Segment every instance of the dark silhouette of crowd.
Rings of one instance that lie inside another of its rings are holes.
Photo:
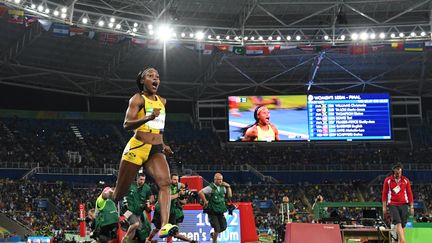
[[[260,170],[279,165],[278,169],[308,169],[308,166],[341,166],[345,169],[376,169],[383,165],[388,165],[396,163],[430,165],[432,161],[432,147],[422,135],[418,140],[421,145],[412,147],[389,144],[374,145],[366,143],[349,146],[343,146],[325,147],[311,144],[292,146],[261,147],[258,149],[254,146],[231,146],[223,147],[215,134],[207,129],[197,129],[189,122],[167,122],[165,139],[167,144],[171,145],[175,153],[169,161],[189,165],[236,165],[249,164]],[[38,163],[42,167],[83,168],[102,168],[106,166],[117,167],[119,159],[119,155],[131,134],[122,128],[121,121],[67,120],[45,120],[12,118],[0,120],[0,162]]]

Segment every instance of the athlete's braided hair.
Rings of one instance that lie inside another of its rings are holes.
[[[254,126],[258,124],[259,122],[258,114],[261,108],[266,106],[262,105],[260,105],[256,107],[254,111],[254,115],[255,123],[247,126],[243,128],[240,129],[240,131],[243,137],[244,137],[246,132],[249,128]]]

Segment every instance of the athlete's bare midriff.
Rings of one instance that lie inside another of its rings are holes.
[[[134,136],[135,138],[139,140],[145,144],[152,144],[154,145],[159,144],[163,144],[163,138],[162,134],[157,134],[146,132],[137,131]]]

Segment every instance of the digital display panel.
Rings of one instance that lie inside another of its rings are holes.
[[[309,130],[309,140],[336,140],[391,139],[390,110],[389,98],[388,94],[331,94],[329,95],[308,95],[308,102]]]
[[[196,241],[203,242],[211,242],[210,232],[213,232],[212,228],[209,222],[208,215],[201,210],[184,210],[184,219],[183,223],[179,224],[179,232],[185,236]],[[227,211],[225,214],[225,217],[227,221],[227,229],[223,232],[219,234],[217,242],[232,243],[241,243],[240,213],[238,209],[234,210],[232,215],[229,215]],[[155,237],[154,239],[160,242],[166,241],[166,239],[162,239]],[[174,238],[173,237],[173,241],[178,242],[184,242],[178,239]]]
[[[307,140],[308,136],[307,95],[291,95],[289,96],[230,96],[228,101],[229,105],[229,141],[265,141],[267,142],[274,141]],[[267,130],[258,124],[260,123],[268,124]]]
[[[386,140],[391,139],[390,110],[390,96],[386,93],[370,93],[368,94],[321,94],[299,95],[269,96],[228,96],[228,105],[229,141],[248,142],[254,141],[261,142],[294,141],[343,140],[349,141],[354,140]]]

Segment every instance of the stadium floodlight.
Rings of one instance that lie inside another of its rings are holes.
[[[411,32],[410,35],[412,37],[416,37],[416,33],[415,32]]]
[[[208,35],[207,37],[208,39],[212,39],[212,35]]]
[[[426,36],[426,32],[423,31],[419,34],[423,37]]]
[[[53,15],[57,17],[60,13],[59,12],[58,10],[54,10]]]
[[[137,28],[134,27],[132,30],[132,32],[137,32]]]
[[[351,39],[353,40],[357,40],[359,37],[358,33],[354,33],[352,34],[351,35]]]
[[[376,38],[376,34],[375,33],[371,33],[369,36],[369,38],[373,40],[374,39]]]
[[[397,37],[396,36],[395,33],[391,33],[390,37],[393,38]]]
[[[193,38],[195,36],[193,35],[195,34],[191,33],[189,35],[190,38]]]
[[[402,32],[400,34],[399,32],[399,37],[402,38],[406,35]]]
[[[289,35],[285,38],[289,41],[291,40],[291,36]]]
[[[248,36],[244,36],[243,39],[243,40],[247,41],[249,39]]]
[[[83,19],[82,17],[82,22],[83,24],[87,24],[88,22],[88,20],[85,16]],[[58,13],[58,11],[56,12]],[[58,15],[59,14],[57,14],[57,15]]]
[[[115,28],[117,29],[121,29],[121,24],[117,24]]]
[[[182,39],[183,38],[187,35],[183,32],[181,34]]]
[[[271,36],[269,36],[268,39],[270,41],[274,38]]]
[[[138,27],[138,23],[135,22],[133,25],[133,27]]]
[[[169,25],[160,25],[159,28],[157,32],[157,38],[163,41],[166,41],[170,39],[172,35],[172,30]]]
[[[59,16],[63,19],[65,19],[67,17],[66,13],[61,13],[61,16]]]
[[[101,19],[98,23],[99,26],[102,27],[104,26],[104,21],[102,20]]]
[[[328,34],[327,36],[326,34],[324,37],[324,40],[328,40],[329,38]]]
[[[297,35],[296,38],[297,41],[300,41],[301,40],[301,36],[299,35]]]
[[[229,40],[230,38],[230,36],[228,34],[226,37],[226,40]]]
[[[66,7],[62,7],[61,10],[62,13],[66,13],[67,12],[67,8]]]
[[[362,32],[360,35],[360,39],[363,41],[367,40],[368,39],[368,35],[367,32]]]
[[[220,35],[217,35],[216,38],[218,41],[220,39]]]
[[[239,37],[237,35],[236,37],[235,35],[234,40],[239,41]]]
[[[255,37],[253,35],[250,39],[252,40],[250,41],[254,41],[255,39]]]
[[[147,26],[149,30],[152,30],[153,29],[153,25],[152,24],[148,24],[148,26]]]
[[[343,42],[346,38],[346,36],[345,35],[341,35],[340,38]]]
[[[262,41],[264,39],[262,38],[264,37],[260,36],[259,35],[258,40]]]
[[[204,33],[202,31],[198,31],[195,35],[197,40],[203,40],[204,38]]]
[[[109,24],[108,22],[108,27],[111,28],[115,27],[114,26],[114,23],[110,22]]]
[[[276,38],[277,41],[280,41],[282,39],[280,38],[282,37],[278,36]]]
[[[36,9],[36,5],[35,4],[31,4],[30,8],[31,6],[31,9]]]
[[[44,12],[47,14],[51,13],[50,12],[50,9],[48,8],[46,8]]]
[[[113,17],[110,18],[110,23],[114,23],[115,22],[115,18]]]
[[[38,11],[41,12],[45,9],[44,8],[42,5],[39,5],[37,8]]]
[[[149,32],[149,35],[154,35],[154,31],[153,30],[149,30],[148,34]]]
[[[384,34],[386,33],[382,32],[379,34],[379,38],[382,39],[384,39],[386,35]]]
[[[15,0],[14,2],[17,4],[21,3],[20,2],[20,0]]]

